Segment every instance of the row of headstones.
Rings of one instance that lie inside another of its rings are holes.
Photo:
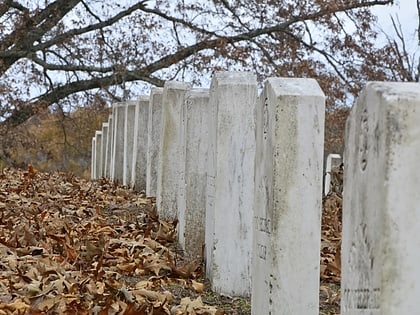
[[[106,176],[157,197],[158,214],[165,219],[179,219],[178,240],[188,255],[205,258],[207,275],[215,291],[231,295],[252,295],[252,314],[318,314],[320,232],[322,193],[324,114],[325,97],[316,81],[311,79],[269,78],[258,97],[256,77],[249,73],[226,72],[214,74],[210,90],[194,89],[187,83],[167,82],[163,89],[153,88],[149,98],[114,105],[112,115],[93,139],[92,178]],[[373,82],[366,85],[353,109],[347,123],[346,136],[342,252],[342,314],[413,314],[417,312],[420,289],[420,243],[417,236],[420,224],[420,172],[416,166],[420,150],[420,87],[417,83],[385,83]]]

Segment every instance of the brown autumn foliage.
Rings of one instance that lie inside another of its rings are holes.
[[[102,124],[108,117],[109,113],[109,109],[105,108],[85,107],[70,113],[57,112],[53,113],[48,112],[36,115],[24,123],[14,128],[8,129],[9,135],[4,139],[8,139],[13,142],[5,145],[4,141],[1,149],[3,158],[1,166],[10,165],[17,167],[23,167],[28,164],[31,164],[38,169],[46,171],[53,171],[57,170],[71,172],[78,176],[89,178],[90,174],[91,150],[91,139],[97,129],[100,129]]]

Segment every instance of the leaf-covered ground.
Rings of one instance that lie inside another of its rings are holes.
[[[250,314],[249,299],[219,295],[211,292],[203,276],[202,261],[188,261],[176,245],[176,222],[166,222],[159,219],[156,214],[154,200],[117,186],[105,180],[90,182],[66,173],[41,173],[30,167],[26,170],[3,169],[0,175],[0,314],[134,314],[173,315]],[[324,210],[321,260],[321,314],[339,314],[339,245],[341,238],[341,207],[340,200],[330,196],[324,199]]]

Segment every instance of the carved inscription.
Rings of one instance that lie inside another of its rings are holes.
[[[268,233],[266,234],[271,234],[271,221],[269,218],[257,217],[258,226],[258,230],[261,232]]]
[[[379,304],[380,296],[380,288],[375,288],[371,289],[367,288],[360,288],[356,289],[345,289],[343,293],[343,297],[346,302],[345,305],[346,310],[356,310],[354,309],[361,310],[359,309],[368,310],[379,310],[380,306]]]
[[[266,245],[261,244],[257,244],[257,249],[258,257],[264,260],[266,260],[267,254],[267,249]]]

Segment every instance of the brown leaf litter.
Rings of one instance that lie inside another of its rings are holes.
[[[0,315],[19,314],[74,314],[203,315],[224,314],[241,315],[250,314],[249,299],[225,296],[213,293],[204,279],[202,261],[188,261],[175,244],[176,234],[176,222],[165,222],[157,217],[154,199],[120,187],[104,179],[92,182],[64,173],[42,173],[29,166],[27,170],[3,169],[0,175]],[[321,314],[327,315],[338,314],[340,269],[339,260],[339,251],[341,239],[341,192],[324,197],[321,261]]]

